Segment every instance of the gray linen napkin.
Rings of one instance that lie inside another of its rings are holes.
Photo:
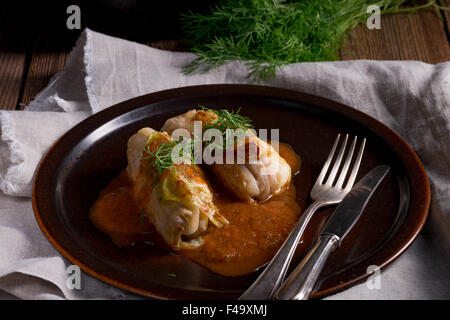
[[[51,80],[48,87],[23,111],[0,111],[0,188],[3,192],[0,196],[0,290],[6,298],[15,297],[27,299],[133,299],[138,297],[103,283],[82,272],[81,289],[69,287],[70,274],[68,263],[54,250],[41,233],[34,218],[29,197],[35,169],[43,154],[57,138],[77,123],[91,114],[130,98],[165,89],[198,84],[247,83],[245,65],[240,62],[229,63],[208,73],[185,76],[179,70],[195,57],[189,53],[167,52],[98,33],[86,29],[75,46],[64,69]],[[327,298],[332,299],[450,299],[450,281],[448,274],[450,263],[450,150],[450,63],[431,65],[414,61],[380,61],[356,60],[352,61],[293,64],[282,69],[277,77],[263,84],[307,92],[338,101],[368,113],[396,131],[417,151],[427,170],[432,188],[432,204],[430,218],[424,230],[415,242],[398,260],[381,272],[379,287],[363,283]]]

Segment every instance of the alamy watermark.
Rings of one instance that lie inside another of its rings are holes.
[[[368,29],[381,29],[381,11],[379,6],[375,5],[371,5],[367,7],[366,13],[371,14],[368,18],[366,22],[366,25]]]
[[[81,10],[79,6],[77,5],[71,5],[67,7],[66,12],[69,16],[66,21],[66,25],[69,30],[71,30],[75,29],[80,30],[81,28]]]
[[[371,274],[366,281],[366,285],[369,290],[372,290],[377,289],[377,290],[381,289],[381,276],[380,267],[376,265],[369,265],[366,270],[367,274]]]
[[[66,21],[66,25],[69,30],[78,29],[76,30],[81,30],[81,8],[77,5],[69,5],[66,10],[66,13],[69,15]],[[366,13],[370,14],[366,22],[367,29],[381,29],[381,11],[379,5],[369,5],[367,8]]]
[[[66,273],[70,275],[68,277],[66,280],[66,287],[69,289],[77,289],[77,290],[81,289],[81,271],[79,266],[77,265],[69,265],[66,270]]]

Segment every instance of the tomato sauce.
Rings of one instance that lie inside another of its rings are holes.
[[[220,187],[212,184],[214,195],[214,201],[220,212],[231,224],[218,229],[212,225],[203,237],[205,243],[200,247],[193,250],[182,250],[177,252],[204,266],[212,271],[225,276],[237,276],[250,273],[270,260],[279,248],[300,216],[301,210],[296,200],[296,191],[293,184],[277,195],[262,203],[252,204],[241,201]],[[113,242],[120,247],[128,246],[136,242],[154,240],[156,233],[149,221],[138,209],[133,199],[132,185],[125,170],[117,177],[101,192],[90,213],[90,220],[101,231],[110,236]],[[302,165],[299,157],[289,145],[280,144],[279,153],[291,167],[293,173],[297,173]]]
[[[101,191],[98,198],[90,210],[89,218],[96,228],[108,235],[115,244],[120,247],[125,247],[131,245],[136,242],[143,242],[145,241],[154,242],[157,233],[143,212],[139,210],[134,200],[132,185],[127,173],[124,169],[118,176],[111,181],[105,189]]]

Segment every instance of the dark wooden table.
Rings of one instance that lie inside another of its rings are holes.
[[[31,23],[27,19],[33,19],[32,14],[18,17],[12,14],[2,6],[0,13],[0,109],[19,110],[32,101],[36,94],[46,86],[51,77],[63,68],[69,53],[79,35],[79,31],[71,31],[65,30],[62,35],[52,29]],[[450,60],[450,11],[435,12],[427,11],[421,11],[412,15],[406,14],[398,14],[382,16],[380,30],[370,30],[364,25],[360,25],[351,31],[345,44],[341,51],[342,60],[359,59],[392,60],[417,60],[434,64]],[[168,40],[151,41],[153,46],[165,49],[175,50],[180,47],[178,41]],[[62,19],[58,20],[61,28],[65,28],[65,18],[62,14]],[[450,7],[450,0],[445,0],[445,4]]]

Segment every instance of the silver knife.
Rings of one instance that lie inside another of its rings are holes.
[[[388,166],[382,165],[373,169],[360,180],[345,197],[332,214],[328,220],[321,233],[318,241],[314,247],[291,274],[275,293],[273,299],[292,300],[307,300],[331,252],[337,249],[345,237],[359,219],[373,194],[390,169]]]

